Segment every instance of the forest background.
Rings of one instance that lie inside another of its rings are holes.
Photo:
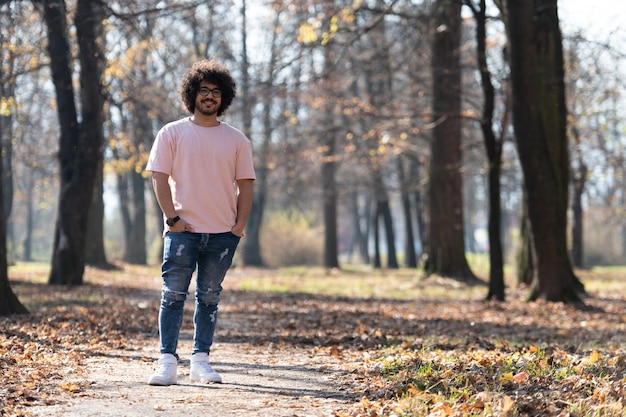
[[[264,371],[289,364],[294,352],[315,365],[332,384],[320,401],[286,392],[265,374],[263,384],[277,389],[269,400],[277,410],[289,405],[334,415],[623,415],[625,394],[623,269],[585,270],[593,266],[623,264],[626,243],[625,220],[622,34],[592,18],[602,8],[616,16],[619,5],[597,2],[583,10],[584,28],[569,25],[574,0],[487,1],[477,0],[315,2],[179,1],[100,2],[92,0],[0,0],[2,185],[0,233],[0,316],[0,342],[4,415],[45,412],[67,415],[70,406],[109,410],[112,399],[143,415],[167,408],[201,407],[213,401],[185,383],[177,387],[193,401],[153,405],[143,381],[151,366],[160,283],[157,273],[163,223],[143,168],[156,131],[166,122],[185,116],[176,93],[182,73],[198,58],[213,57],[228,65],[239,83],[239,96],[225,120],[243,129],[253,143],[258,177],[255,205],[238,257],[226,293],[218,365],[262,363]],[[536,288],[524,299],[525,286],[507,286],[508,303],[484,302],[484,286],[462,285],[489,276],[489,298],[504,299],[504,273]],[[239,390],[255,381],[217,391],[222,404],[255,408]],[[103,384],[104,370],[120,369],[111,395]],[[6,269],[11,264],[11,282],[23,305],[13,296]],[[420,272],[441,278],[422,280]],[[239,383],[247,372],[234,371]],[[551,301],[583,301],[575,305]],[[240,357],[250,347],[255,354]]]
[[[86,263],[104,267],[119,261],[135,264],[157,263],[160,257],[162,220],[144,170],[151,143],[159,126],[185,115],[177,93],[182,73],[197,59],[210,56],[226,64],[239,82],[239,97],[224,120],[242,129],[253,142],[258,178],[254,213],[238,263],[259,266],[314,265],[340,267],[342,263],[365,263],[380,267],[419,267],[429,240],[433,132],[442,124],[433,111],[433,43],[439,30],[434,9],[447,2],[355,2],[350,5],[321,2],[202,2],[184,1],[92,4],[86,17],[70,2],[61,10],[70,53],[71,82],[79,102],[77,120],[85,121],[90,113],[87,103],[101,92],[102,122],[103,163],[97,169],[86,240]],[[63,135],[57,114],[66,108],[56,95],[49,63],[50,23],[45,12],[64,2],[2,2],[2,90],[3,186],[9,261],[49,261],[62,239],[50,226],[74,217],[58,210],[64,194]],[[574,267],[621,264],[626,254],[623,98],[621,32],[605,32],[601,37],[588,38],[585,29],[570,27],[563,40],[571,175],[570,243]],[[459,147],[447,150],[462,157],[462,164],[455,169],[463,180],[460,194],[464,252],[485,254],[490,248],[487,227],[489,217],[488,164],[481,125],[483,105],[476,35],[478,7],[485,7],[486,59],[494,89],[493,127],[501,140],[502,242],[506,264],[512,266],[523,248],[523,180],[510,120],[509,67],[506,28],[496,5],[464,1],[457,53],[462,83]],[[80,27],[86,21],[93,25],[100,50],[79,64]],[[100,92],[83,91],[80,72],[91,64],[103,83]]]

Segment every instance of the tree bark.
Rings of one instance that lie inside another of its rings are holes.
[[[522,212],[520,215],[520,247],[516,257],[517,273],[517,283],[530,286],[533,281],[535,273],[535,267],[536,261],[534,258],[532,236],[530,221],[528,217],[528,211],[526,203],[526,191],[523,189]]]
[[[335,140],[333,131],[326,131],[326,136],[323,140],[326,149],[323,153],[323,158],[321,170],[323,193],[323,214],[325,227],[324,240],[324,266],[327,268],[339,268],[338,253],[337,230],[337,195],[335,174],[336,170],[336,163],[334,158],[335,152]]]
[[[572,248],[571,253],[573,266],[577,268],[584,268],[584,259],[583,228],[583,218],[582,197],[584,190],[585,179],[586,173],[586,169],[581,167],[581,172],[573,181],[572,212]]]
[[[413,192],[413,198],[415,210],[415,214],[417,231],[420,244],[420,250],[417,252],[418,258],[421,258],[424,252],[424,245],[427,240],[426,235],[426,223],[424,219],[425,215],[425,207],[422,188],[421,184],[420,163],[417,158],[410,158],[410,177],[416,186]]]
[[[367,264],[371,263],[368,248],[368,244],[370,221],[371,216],[369,198],[365,202],[362,213],[359,203],[359,193],[354,189],[349,192],[349,203],[352,220],[352,227],[354,231],[353,242],[353,250],[357,250],[362,263]]]
[[[6,233],[7,225],[4,206],[6,193],[4,191],[5,181],[0,181],[0,316],[4,316],[14,314],[26,314],[28,311],[25,306],[21,303],[11,288],[8,275],[8,261],[7,256]],[[7,124],[0,122],[0,138],[4,138]],[[5,172],[4,165],[4,158],[0,158],[0,172]]]
[[[396,251],[395,242],[395,235],[393,227],[393,223],[389,201],[389,198],[385,189],[382,174],[377,166],[372,167],[375,200],[376,202],[376,216],[375,220],[376,224],[376,231],[380,227],[378,223],[382,219],[385,231],[387,255],[387,267],[393,269],[399,268]],[[380,239],[380,233],[375,233],[376,237]],[[378,267],[380,267],[380,259],[378,261]],[[376,256],[380,258],[380,253]]]
[[[571,254],[573,266],[579,268],[584,268],[584,246],[583,235],[584,235],[582,199],[584,192],[588,174],[588,168],[583,158],[579,147],[580,141],[580,134],[575,125],[572,129],[572,134],[577,145],[575,153],[577,158],[577,169],[572,168],[573,177],[572,182],[573,195],[572,198],[572,225],[571,229],[572,239]]]
[[[142,265],[147,264],[146,229],[146,186],[150,183],[143,177],[141,168],[137,167],[128,171],[129,193],[129,202],[130,228],[128,232],[123,260],[131,264]],[[147,116],[151,105],[147,103],[145,97],[137,97],[130,105],[132,117],[132,136],[134,159],[141,160],[141,149],[150,149],[152,137],[153,139],[151,121]],[[145,65],[140,65],[137,70],[137,78],[143,81],[143,86],[147,86],[150,82],[148,73]],[[140,53],[145,55],[137,60],[142,63],[147,60],[147,51],[143,48]]]
[[[2,164],[1,178],[3,183],[3,192],[2,196],[5,208],[4,213],[5,221],[7,221],[11,213],[13,202],[13,170],[12,166],[13,162],[13,112],[7,115],[0,113],[0,140]],[[6,98],[15,98],[14,85],[8,85],[6,89],[3,84],[0,91],[1,97]],[[0,79],[4,78],[0,76]],[[0,70],[1,75],[2,69]]]
[[[122,260],[131,264],[144,265],[147,263],[147,252],[145,239],[146,235],[146,199],[145,201],[146,182],[145,178],[139,173],[131,170],[128,174],[130,181],[130,206],[133,209],[129,212],[131,221],[131,225],[125,247],[125,252]]]
[[[436,274],[467,282],[474,282],[478,280],[470,269],[465,256],[464,237],[464,224],[461,169],[462,163],[460,106],[461,102],[460,37],[461,19],[461,2],[454,0],[438,0],[435,4],[435,31],[432,48],[433,96],[433,115],[435,124],[432,141],[429,192],[429,230],[428,255],[425,265],[425,274]]]
[[[501,236],[502,215],[500,178],[502,161],[503,135],[498,140],[493,127],[493,116],[495,104],[495,90],[493,86],[487,60],[486,9],[486,0],[480,0],[478,8],[469,2],[476,21],[477,58],[481,79],[481,85],[483,93],[483,109],[480,124],[483,135],[485,148],[488,160],[488,181],[489,211],[488,228],[490,267],[487,299],[505,300],[504,267],[504,260]],[[507,111],[505,111],[505,120],[503,124],[502,131],[506,130],[507,123],[506,119]]]
[[[8,275],[8,268],[6,244],[6,222],[3,213],[3,198],[0,197],[0,316],[4,316],[14,314],[25,314],[29,312],[19,300],[11,288]],[[2,196],[2,189],[3,185],[0,180],[0,196]],[[2,162],[0,159],[0,169]]]
[[[338,250],[337,197],[336,168],[337,163],[336,146],[336,133],[334,127],[334,105],[327,100],[322,117],[324,118],[324,125],[328,127],[321,132],[321,136],[320,144],[322,149],[321,160],[321,176],[323,196],[323,215],[325,228],[324,233],[324,266],[327,268],[339,268]],[[328,45],[325,50],[325,68],[323,82],[330,86],[332,83],[329,77],[333,77],[328,69],[332,66],[332,52]],[[322,88],[321,91],[331,91],[331,88]]]
[[[566,116],[562,43],[557,10],[557,0],[507,0],[508,27],[511,56],[511,75],[513,95],[513,115],[517,148],[522,168],[526,190],[526,201],[531,230],[533,257],[536,261],[534,279],[529,296],[531,300],[540,298],[552,301],[581,302],[580,294],[585,289],[573,272],[568,255],[566,234],[569,178],[569,164],[566,131]]]
[[[382,268],[381,252],[380,247],[380,221],[381,213],[380,206],[376,200],[374,209],[373,222],[372,220],[373,238],[374,247],[373,264],[372,262],[373,267],[377,269]]]
[[[25,236],[22,245],[23,251],[22,260],[26,262],[32,262],[32,249],[34,229],[34,200],[35,186],[34,175],[32,171],[29,171],[27,181],[28,186],[26,192],[26,221]]]
[[[13,149],[14,135],[13,130],[14,116],[15,112],[13,110],[5,114],[0,114],[0,157],[2,161],[0,178],[2,182],[2,196],[4,207],[4,218],[7,236],[5,238],[9,243],[5,243],[7,262],[15,258],[15,244],[12,237],[12,225],[8,220],[11,214],[13,203],[14,188],[13,169]],[[2,82],[0,85],[0,96],[10,102],[15,102],[15,87],[16,79],[13,68],[13,61],[6,68],[9,73],[5,73],[5,68],[0,68],[0,79]],[[12,53],[8,53],[10,62],[15,59]]]
[[[104,269],[110,269],[114,266],[107,261],[104,243],[104,206],[103,193],[104,189],[103,168],[104,161],[101,160],[98,165],[94,182],[94,187],[89,214],[88,218],[86,252],[86,256],[85,260],[87,264]]]
[[[272,35],[271,54],[265,87],[268,91],[265,95],[263,114],[263,142],[255,163],[256,179],[253,207],[248,218],[246,229],[246,238],[243,245],[242,256],[244,265],[261,267],[265,265],[261,251],[260,237],[268,191],[268,177],[270,172],[269,165],[271,136],[273,130],[271,113],[273,104],[273,96],[272,91],[274,84],[274,74],[277,57],[277,49],[276,42],[279,31],[275,30]],[[242,91],[243,121],[244,132],[249,138],[252,132],[252,118],[253,96],[249,83],[249,65],[247,47],[246,18],[246,1],[243,0],[242,11],[242,28],[241,32],[243,49],[242,60],[243,87]],[[274,21],[277,28],[282,8],[278,8]]]
[[[98,163],[102,159],[103,145],[102,120],[102,109],[100,53],[97,43],[97,28],[102,22],[94,11],[94,4],[92,0],[78,0],[75,20],[79,49],[82,114],[82,124],[78,123],[72,80],[72,63],[67,33],[66,10],[64,0],[44,0],[44,17],[48,30],[48,47],[52,76],[55,87],[61,132],[59,151],[60,175],[60,192],[51,269],[48,282],[52,284],[71,285],[81,285],[83,281],[87,227],[87,219],[91,202]]]
[[[417,259],[414,242],[415,241],[413,220],[409,186],[408,182],[406,179],[404,164],[402,160],[403,156],[399,154],[397,161],[398,171],[401,190],[400,191],[403,211],[405,222],[405,246],[404,250],[405,258],[405,265],[410,268],[417,268]]]

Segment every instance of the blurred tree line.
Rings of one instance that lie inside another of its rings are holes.
[[[143,169],[156,131],[164,124],[185,115],[177,90],[183,72],[195,61],[208,56],[226,64],[238,82],[238,97],[224,119],[243,130],[253,143],[257,173],[254,207],[237,261],[251,267],[317,263],[333,269],[345,262],[366,262],[378,268],[412,267],[470,282],[476,279],[466,259],[466,252],[490,253],[489,298],[504,299],[504,263],[517,261],[518,280],[533,283],[530,298],[577,301],[584,290],[572,268],[622,259],[626,252],[624,145],[619,60],[624,58],[608,44],[589,42],[581,32],[561,38],[556,0],[513,1],[457,0],[270,1],[230,0],[207,2],[180,0],[122,2],[87,0],[0,0],[0,132],[2,143],[2,189],[8,260],[51,260],[50,284],[80,285],[85,264],[112,268],[115,261],[144,264],[160,257],[162,218]]]

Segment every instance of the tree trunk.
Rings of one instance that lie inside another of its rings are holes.
[[[55,87],[61,132],[59,151],[60,173],[60,192],[51,269],[49,280],[49,284],[80,285],[83,281],[87,220],[93,190],[96,168],[102,157],[102,102],[99,61],[100,53],[97,46],[96,28],[100,25],[102,20],[94,13],[92,0],[78,0],[75,21],[79,48],[81,92],[83,114],[81,126],[78,122],[72,80],[72,63],[67,33],[66,10],[64,0],[45,0],[44,5],[44,17],[48,30],[48,48],[52,77]]]
[[[243,261],[244,265],[261,267],[265,265],[261,252],[260,236],[268,191],[268,184],[267,186],[269,171],[268,167],[269,159],[269,147],[271,139],[271,123],[270,116],[271,108],[270,104],[266,103],[264,113],[264,123],[267,123],[264,129],[263,142],[257,158],[258,163],[255,169],[257,178],[255,184],[253,207],[248,218],[246,229],[246,237],[243,249]]]
[[[461,170],[462,160],[460,107],[461,103],[461,87],[460,50],[461,2],[454,0],[438,0],[435,4],[435,24],[436,30],[432,47],[433,92],[433,115],[435,124],[431,148],[431,161],[429,190],[430,220],[429,229],[428,255],[425,265],[425,273],[445,276],[466,282],[474,282],[478,280],[470,269],[465,256],[463,203]]]
[[[123,260],[131,264],[142,265],[147,264],[146,231],[146,187],[148,183],[142,175],[141,169],[132,169],[127,173],[130,187],[129,192],[129,213],[131,222],[124,253]],[[149,106],[141,98],[131,104],[133,151],[137,160],[141,159],[140,153],[142,148],[149,149],[152,138],[151,120],[146,117],[149,112]],[[137,76],[144,81],[144,85],[148,85],[149,79],[145,66],[140,66]]]
[[[127,173],[130,180],[130,193],[132,210],[129,212],[131,221],[131,226],[128,235],[123,260],[131,264],[144,265],[147,263],[147,253],[145,240],[146,234],[146,204],[145,200],[146,190],[146,182],[142,175],[133,170]]]
[[[49,277],[49,284],[81,284],[84,270],[84,243],[80,238],[80,226],[77,221],[86,223],[86,210],[80,210],[80,191],[77,183],[81,180],[78,150],[80,141],[80,131],[74,97],[74,91],[72,82],[71,59],[67,33],[66,10],[64,0],[45,0],[44,5],[44,17],[48,30],[48,48],[52,77],[55,86],[57,107],[61,132],[59,151],[60,174],[61,178],[60,185],[59,206],[56,223],[51,273]],[[73,213],[72,208],[78,212]]]
[[[324,118],[324,125],[329,127],[321,132],[322,136],[320,143],[322,148],[321,163],[321,175],[323,198],[323,215],[325,228],[324,235],[324,266],[327,268],[339,268],[338,252],[337,221],[337,195],[336,172],[336,133],[333,127],[334,123],[334,106],[327,101],[322,117]],[[329,85],[332,84],[330,79],[331,75],[329,69],[332,65],[332,54],[329,46],[325,50],[325,61],[324,82]],[[331,89],[322,88],[321,91],[330,91]]]
[[[361,214],[361,210],[359,204],[359,196],[357,191],[353,189],[349,194],[349,203],[352,220],[352,227],[354,231],[353,242],[353,251],[355,248],[359,255],[360,261],[368,265],[370,261],[368,250],[368,225],[370,224],[369,207],[369,201],[364,208],[364,214]]]
[[[413,220],[410,195],[409,185],[406,179],[405,170],[402,158],[404,157],[400,154],[397,160],[399,177],[401,198],[403,211],[405,222],[405,246],[404,250],[405,256],[405,265],[410,268],[417,268],[417,259],[414,242],[415,241]]]
[[[7,112],[1,112],[0,117],[0,157],[2,161],[0,172],[0,179],[2,182],[2,196],[4,207],[5,235],[5,245],[7,265],[15,258],[16,246],[13,238],[12,227],[12,223],[7,221],[11,214],[13,203],[14,186],[13,173],[13,144],[15,139],[13,129],[14,118],[16,107],[15,102],[15,95],[16,75],[14,72],[14,62],[16,58],[13,53],[8,53],[9,61],[5,67],[0,69],[0,97],[13,107]],[[1,48],[0,52],[5,52]]]
[[[377,166],[372,167],[374,190],[376,202],[376,228],[378,229],[379,225],[378,223],[382,218],[385,231],[387,254],[387,267],[390,268],[395,269],[399,268],[396,251],[395,242],[395,235],[393,227],[393,222],[389,202],[389,198],[385,189],[382,174]],[[376,237],[381,237],[378,233]],[[378,266],[380,267],[380,260]]]
[[[6,223],[6,233],[7,233],[5,246],[7,251],[7,263],[10,263],[12,259],[15,259],[16,246],[12,236],[12,224],[8,221],[11,214],[13,203],[14,186],[13,175],[13,142],[17,139],[14,138],[13,125],[15,112],[12,108],[9,112],[0,114],[0,158],[2,158],[1,172],[0,176],[2,183],[2,196],[4,208],[4,219]],[[15,77],[11,68],[8,74],[4,74],[4,68],[0,68],[0,79],[2,82],[0,85],[0,96],[8,102],[15,102]],[[32,203],[32,199],[33,188],[29,187],[26,191],[27,209],[27,215],[32,215],[32,204],[28,206],[29,198]],[[29,172],[30,180],[34,173]],[[27,229],[29,220],[27,216]]]
[[[574,125],[572,132],[576,143],[577,169],[572,168],[573,177],[572,180],[573,185],[572,208],[572,226],[571,230],[572,238],[571,255],[573,265],[578,268],[583,268],[584,266],[583,213],[582,199],[588,174],[588,169],[585,163],[579,146],[580,142],[580,134]]]
[[[8,115],[0,114],[0,147],[2,162],[1,178],[3,183],[3,192],[2,197],[4,201],[4,211],[5,221],[7,221],[11,213],[13,202],[13,170],[12,166],[13,156],[13,111]],[[7,88],[3,87],[0,92],[2,98],[14,98],[14,86],[12,85]]]
[[[513,115],[517,148],[522,168],[526,190],[526,201],[531,230],[533,257],[536,261],[534,279],[529,296],[531,300],[541,298],[551,301],[580,302],[580,294],[584,289],[573,272],[568,256],[566,235],[569,176],[569,165],[566,132],[566,113],[564,87],[562,43],[557,11],[557,0],[537,0],[533,1],[509,0],[507,6],[509,19],[508,26],[511,56],[511,75],[514,104]]]
[[[26,192],[26,221],[25,236],[22,244],[23,250],[22,260],[25,262],[32,262],[32,250],[34,226],[34,199],[35,187],[34,174],[32,170],[27,173],[28,177],[27,181],[28,185]]]
[[[395,242],[395,235],[393,225],[393,221],[390,206],[388,198],[387,200],[379,202],[381,209],[384,223],[385,227],[385,232],[387,248],[387,267],[391,269],[398,269],[399,265],[397,260],[397,256]]]
[[[520,215],[520,247],[516,257],[517,273],[517,283],[530,286],[532,283],[535,273],[535,263],[533,250],[532,235],[526,202],[526,191],[523,189],[522,212]]]
[[[327,132],[323,142],[326,144],[326,150],[324,151],[321,171],[323,194],[323,214],[325,227],[324,240],[324,266],[327,268],[339,268],[337,234],[337,196],[335,175],[336,167],[336,163],[334,159],[335,147],[335,143],[334,132]]]
[[[103,168],[104,161],[102,159],[98,164],[89,214],[88,219],[86,253],[86,263],[93,266],[104,269],[111,269],[112,265],[107,261],[104,243],[104,208],[103,193],[104,189]]]
[[[120,222],[122,229],[122,234],[123,240],[127,245],[130,241],[130,231],[132,227],[132,223],[130,211],[129,182],[129,172],[122,172],[117,174],[117,182],[116,186],[119,200],[120,218]],[[159,224],[162,224],[162,217],[158,216]],[[160,206],[158,212],[161,213]]]
[[[500,184],[501,160],[499,156],[497,160],[490,160],[488,172],[489,194],[489,216],[488,225],[489,247],[490,262],[489,285],[489,289],[486,299],[495,299],[501,301],[505,301],[504,264],[504,260],[501,236],[502,215],[502,211],[500,195]]]
[[[583,218],[582,197],[584,189],[585,177],[584,177],[586,169],[581,167],[582,171],[574,178],[573,183],[572,212],[572,248],[571,253],[573,266],[577,268],[584,268],[583,238]]]
[[[242,257],[244,265],[261,267],[265,265],[261,252],[261,240],[260,236],[268,191],[268,185],[270,149],[271,138],[273,129],[271,116],[273,104],[273,90],[274,74],[277,57],[277,50],[276,41],[279,31],[274,30],[271,45],[271,58],[268,67],[267,79],[264,85],[267,90],[265,95],[263,115],[263,141],[260,152],[257,156],[255,166],[256,176],[253,206],[248,219],[246,229],[246,238],[243,246]],[[242,87],[243,125],[246,136],[250,137],[252,130],[252,109],[253,105],[249,79],[249,66],[247,48],[246,17],[246,1],[243,0],[242,11],[242,28],[241,32],[243,48],[242,59],[242,70],[243,78]],[[277,28],[280,17],[280,8],[276,12],[274,21]]]
[[[369,195],[365,197],[365,202],[361,211],[358,201],[358,194],[355,193],[355,215],[354,224],[356,233],[355,238],[362,263],[370,264],[369,244],[369,240],[371,228],[371,203]]]
[[[119,210],[121,234],[121,243],[123,242],[123,250],[122,259],[126,251],[125,246],[129,244],[132,225],[131,213],[130,190],[129,180],[130,176],[129,171],[120,169],[115,171],[116,181],[116,188],[119,204]],[[129,112],[124,105],[119,105],[118,110],[120,115],[120,131],[129,131],[130,120],[127,116]],[[155,212],[160,214],[155,217],[156,230],[162,230],[163,224],[160,207],[156,201],[156,197],[153,197],[154,202]],[[111,147],[114,161],[120,161],[127,157],[124,152],[116,147]],[[157,257],[160,261],[162,252]],[[149,193],[151,196],[155,193]]]
[[[12,314],[24,314],[29,312],[19,300],[11,288],[8,275],[8,267],[6,237],[6,217],[4,214],[4,197],[6,194],[4,191],[5,182],[0,180],[0,316],[4,316]],[[3,123],[0,123],[0,138],[4,136],[4,130],[7,126]],[[0,158],[0,172],[4,172],[4,167],[3,158]]]
[[[424,217],[424,204],[422,195],[422,191],[420,169],[420,164],[417,158],[410,158],[410,167],[409,171],[413,184],[416,184],[415,189],[413,192],[413,198],[415,209],[415,214],[417,231],[420,244],[420,249],[417,253],[418,257],[421,257],[424,252],[424,248],[426,240],[426,229]]]
[[[374,244],[374,250],[373,267],[377,269],[382,268],[381,254],[380,245],[380,223],[381,211],[380,206],[376,200],[374,211],[374,214],[372,223]]]
[[[25,314],[29,312],[19,300],[11,288],[8,275],[8,265],[6,253],[6,222],[3,215],[3,199],[0,197],[0,317],[13,314]],[[3,185],[0,181],[0,196],[2,195],[2,189]],[[1,167],[2,161],[0,161],[0,169]]]
[[[493,86],[487,60],[486,47],[487,38],[486,31],[486,0],[480,0],[480,4],[477,9],[470,3],[476,22],[477,59],[481,78],[481,84],[483,92],[483,110],[480,124],[483,134],[485,147],[488,160],[488,177],[489,211],[488,230],[490,263],[488,299],[505,300],[504,265],[501,235],[502,214],[500,177],[501,171],[501,158],[504,139],[503,134],[498,141],[493,129],[493,117],[495,101],[495,90]],[[507,124],[506,119],[507,111],[505,111],[505,120],[501,131],[506,131]]]
[[[255,185],[253,206],[248,219],[246,227],[246,236],[242,251],[242,259],[244,265],[261,267],[265,266],[261,251],[260,237],[262,221],[264,212],[267,192],[266,182],[264,177],[263,169],[256,169],[257,178]]]

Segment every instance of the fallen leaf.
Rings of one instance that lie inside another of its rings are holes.
[[[515,408],[515,402],[507,395],[505,395],[502,400],[502,412],[507,413],[511,411]]]
[[[513,381],[518,384],[527,380],[529,377],[528,373],[524,372],[522,372],[515,374],[513,377]]]
[[[502,383],[508,382],[512,382],[514,381],[512,372],[509,372],[502,375],[499,380]]]

